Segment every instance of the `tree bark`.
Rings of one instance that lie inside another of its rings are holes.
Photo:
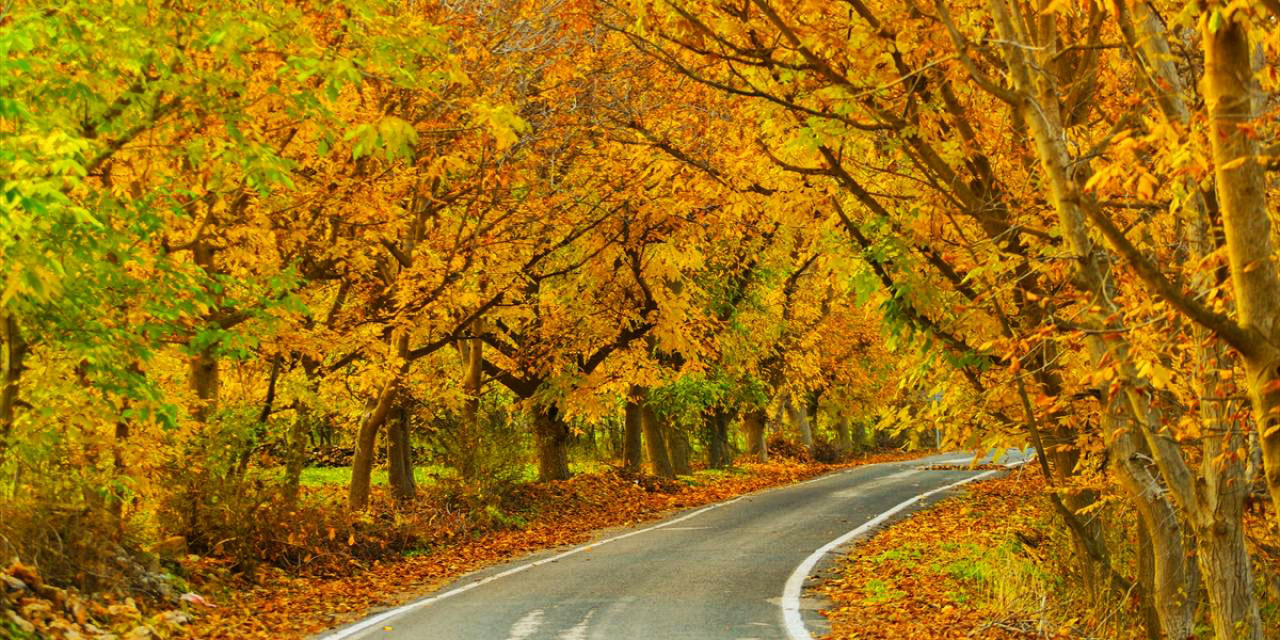
[[[720,469],[729,467],[732,463],[729,438],[729,425],[731,417],[728,411],[722,408],[716,408],[707,421],[708,432],[707,463],[709,468]]]
[[[0,324],[3,331],[3,349],[4,367],[0,390],[0,457],[7,451],[9,438],[16,422],[17,410],[22,373],[25,369],[25,359],[28,347],[15,316],[6,314]]]
[[[768,462],[768,454],[765,434],[767,415],[764,409],[759,408],[751,410],[743,415],[743,428],[747,441],[747,453],[754,460],[758,462]]]
[[[838,454],[842,457],[851,454],[854,450],[853,440],[851,435],[850,420],[847,415],[840,414],[834,417],[833,422],[836,433],[836,447]]]
[[[1137,579],[1139,586],[1140,608],[1144,623],[1144,627],[1148,640],[1160,640],[1163,636],[1161,632],[1161,623],[1152,596],[1155,586],[1153,549],[1151,539],[1143,520],[1139,518],[1136,523],[1137,547]]]
[[[676,474],[669,456],[669,450],[666,440],[666,429],[657,416],[653,409],[646,405],[642,406],[641,415],[642,428],[654,474],[666,478],[674,478]]]
[[[793,394],[789,393],[784,397],[784,413],[790,426],[794,429],[799,436],[802,444],[808,449],[812,449],[813,443],[813,438],[811,425],[803,404],[796,401]]]
[[[464,364],[463,390],[465,397],[462,409],[461,434],[454,444],[467,449],[460,457],[461,463],[459,472],[464,480],[475,479],[479,473],[477,466],[477,456],[473,454],[480,445],[483,429],[481,424],[479,411],[483,366],[483,344],[479,335],[481,331],[481,324],[478,318],[472,325],[472,331],[475,337],[459,340],[459,348]]]
[[[1215,635],[1219,639],[1246,640],[1262,640],[1264,635],[1253,587],[1250,559],[1244,543],[1243,524],[1239,514],[1226,514],[1210,527],[1197,532],[1196,539],[1197,559],[1205,577]]]
[[[1145,561],[1151,573],[1149,584],[1143,584],[1144,598],[1150,601],[1158,622],[1156,630],[1168,638],[1188,638],[1193,636],[1195,614],[1200,582],[1199,572],[1190,557],[1188,543],[1184,540],[1182,519],[1167,491],[1140,461],[1141,442],[1135,434],[1125,432],[1117,436],[1109,446],[1121,488],[1137,510],[1140,534],[1147,544],[1146,556],[1140,555],[1140,572]]]
[[[560,417],[558,409],[554,405],[541,408],[535,416],[534,427],[538,450],[539,477],[541,481],[566,480],[571,477],[568,461],[569,428]]]
[[[358,432],[352,467],[352,478],[349,487],[348,506],[351,511],[363,510],[368,506],[375,449],[378,431],[390,412],[396,395],[398,380],[392,379],[387,382],[378,397],[370,401]]]
[[[1212,147],[1217,191],[1240,327],[1259,337],[1243,356],[1255,421],[1261,438],[1266,484],[1273,503],[1276,522],[1280,522],[1280,349],[1274,345],[1280,344],[1280,279],[1274,259],[1276,239],[1268,215],[1263,168],[1258,160],[1259,150],[1254,137],[1245,128],[1256,120],[1251,92],[1255,89],[1248,36],[1241,11],[1234,17],[1225,17],[1214,31],[1211,20],[1204,20],[1203,39],[1205,55],[1205,98],[1210,114]]]
[[[690,460],[690,446],[687,434],[684,430],[668,422],[663,425],[665,433],[673,471],[675,475],[690,475],[692,471]]]
[[[216,410],[220,385],[220,370],[219,361],[214,351],[214,345],[209,345],[192,356],[189,362],[189,385],[196,397],[196,403],[193,409],[192,414],[198,422],[206,422],[209,416]]]
[[[637,397],[638,389],[633,386],[628,393],[625,407],[623,449],[624,469],[630,473],[636,473],[640,471],[643,463],[642,438],[642,408]]]
[[[388,480],[393,497],[400,502],[412,501],[416,496],[416,485],[413,474],[411,443],[409,435],[409,413],[401,395],[401,401],[396,409],[394,419],[388,424],[387,450]]]
[[[300,477],[307,460],[307,452],[306,447],[310,430],[311,415],[308,407],[300,405],[296,413],[295,418],[290,427],[288,438],[288,452],[286,462],[285,476],[282,491],[286,504],[296,505],[300,494]]]

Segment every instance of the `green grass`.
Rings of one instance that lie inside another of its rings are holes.
[[[302,486],[315,487],[330,485],[346,485],[350,483],[352,472],[351,467],[308,467],[303,469],[301,476],[301,482]],[[452,475],[452,471],[444,467],[436,465],[415,466],[414,476],[418,485],[423,486],[434,484],[439,477],[443,476]],[[385,468],[374,469],[372,476],[372,485],[383,485],[387,483],[388,474]]]
[[[303,486],[314,487],[330,485],[348,485],[351,479],[351,467],[308,467],[303,470],[300,481]],[[440,477],[451,477],[456,474],[453,470],[442,465],[416,465],[414,471],[415,479],[420,486],[433,485]],[[570,470],[575,475],[602,472],[611,466],[603,461],[570,462]],[[537,464],[526,464],[519,475],[521,481],[528,482],[536,481],[538,473]],[[386,485],[388,476],[387,470],[383,467],[374,469],[372,476],[372,485]]]

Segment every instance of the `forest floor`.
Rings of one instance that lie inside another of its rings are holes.
[[[563,482],[520,484],[508,489],[501,499],[469,502],[426,491],[413,504],[395,507],[381,488],[375,490],[374,508],[344,524],[337,520],[310,522],[320,515],[337,518],[343,487],[322,482],[307,489],[309,505],[326,510],[283,514],[297,522],[271,521],[267,511],[259,523],[246,523],[246,536],[275,531],[292,546],[307,549],[303,561],[286,570],[261,558],[248,562],[224,556],[183,554],[168,563],[182,597],[157,598],[123,591],[86,595],[45,585],[34,568],[15,563],[0,574],[0,637],[49,638],[299,638],[361,618],[372,609],[399,604],[438,588],[464,574],[535,551],[585,542],[600,530],[639,524],[678,510],[699,506],[854,466],[915,458],[927,452],[905,454],[897,451],[870,455],[835,465],[781,459],[765,464],[742,464],[729,471],[707,470],[667,481],[650,476],[626,476],[614,470],[582,474]]]
[[[1019,638],[1144,638],[1136,594],[1102,603],[1083,592],[1078,560],[1044,497],[1044,478],[1032,467],[1024,467],[1005,476],[967,486],[963,493],[943,500],[884,529],[851,549],[835,566],[831,576],[815,590],[831,603],[823,612],[832,625],[828,640]],[[1274,593],[1263,593],[1263,614],[1269,625],[1280,621]],[[1256,533],[1266,530],[1261,518],[1255,518],[1250,529]],[[1136,541],[1113,544],[1118,549],[1136,549]],[[1268,545],[1253,543],[1255,553],[1266,553]],[[1275,580],[1275,576],[1261,576],[1260,581]],[[1206,624],[1204,637],[1213,637]]]

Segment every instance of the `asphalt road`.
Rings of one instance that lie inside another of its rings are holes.
[[[922,467],[938,463],[968,463],[970,454],[949,454],[912,461],[869,465],[746,496],[718,505],[688,511],[634,529],[609,531],[584,545],[539,553],[464,576],[448,586],[417,601],[320,636],[326,640],[372,639],[399,640],[546,640],[761,639],[786,638],[781,601],[787,578],[817,549],[913,497],[981,474],[976,471],[930,471]],[[799,607],[804,626],[818,634],[826,627],[816,611],[822,604],[801,597]],[[839,546],[820,560],[814,573],[821,572],[840,551]],[[940,491],[901,513],[942,497]]]

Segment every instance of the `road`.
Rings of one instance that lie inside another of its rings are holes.
[[[844,545],[814,557],[815,551],[917,496],[982,474],[978,471],[924,470],[928,464],[969,462],[970,454],[947,454],[911,461],[863,466],[685,512],[634,529],[609,531],[582,546],[539,553],[468,575],[419,600],[320,636],[324,640],[540,640],[769,639],[789,637],[782,606],[784,585],[795,571],[794,584],[826,566]],[[820,604],[791,594],[791,638],[800,637],[797,623],[818,634],[826,627],[816,611]],[[903,514],[945,495],[938,492],[900,510]]]

